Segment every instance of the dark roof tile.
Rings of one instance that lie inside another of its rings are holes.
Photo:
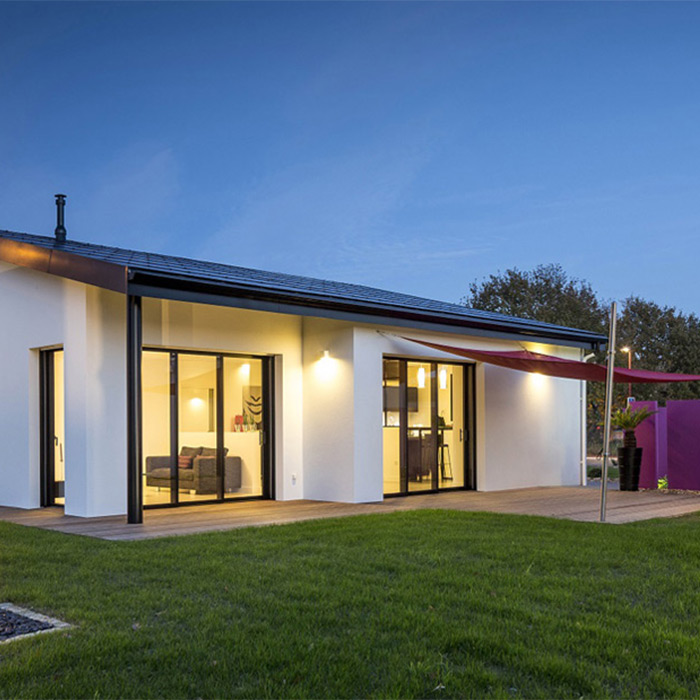
[[[144,252],[70,240],[58,244],[55,238],[0,230],[0,237],[103,261],[127,267],[133,270],[251,288],[329,300],[407,310],[417,310],[438,315],[443,319],[449,317],[466,321],[471,320],[511,326],[515,329],[539,333],[545,337],[549,334],[558,335],[562,332],[579,338],[596,342],[602,339],[598,334],[466,307],[462,305],[434,300],[360,285],[242,267],[215,262],[208,262],[161,254]]]

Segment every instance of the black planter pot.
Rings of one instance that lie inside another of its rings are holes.
[[[620,447],[618,451],[619,481],[621,491],[638,491],[639,487],[639,480],[642,455],[642,448],[626,447]]]

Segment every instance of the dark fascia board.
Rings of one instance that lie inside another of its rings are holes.
[[[414,309],[273,290],[243,285],[219,284],[176,275],[161,275],[68,252],[0,237],[0,260],[13,264],[114,291],[119,293],[281,313],[346,320],[355,322],[398,326],[507,339],[526,340],[593,349],[599,349],[606,344],[606,338],[594,333],[564,329],[525,328],[515,321],[466,318],[428,310]]]
[[[63,251],[0,237],[0,260],[19,266],[28,268],[125,294],[128,288],[128,268],[123,266]]]
[[[330,318],[354,322],[386,325],[514,340],[524,340],[591,349],[599,349],[605,341],[604,337],[594,333],[570,331],[564,329],[545,332],[540,328],[523,328],[505,318],[503,322],[455,317],[437,312],[369,304],[357,301],[314,298],[299,294],[285,293],[244,286],[218,285],[213,282],[202,282],[188,278],[167,277],[139,270],[130,270],[129,294],[148,297],[313,317]]]

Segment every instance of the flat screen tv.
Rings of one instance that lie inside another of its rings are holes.
[[[400,387],[395,386],[384,387],[384,412],[398,412],[400,404]],[[407,387],[407,396],[408,412],[418,412],[418,387]]]

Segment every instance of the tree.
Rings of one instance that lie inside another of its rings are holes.
[[[463,303],[473,308],[490,311],[607,334],[610,305],[600,300],[588,282],[568,276],[559,264],[539,265],[531,271],[521,271],[516,268],[490,276],[484,281],[471,283]],[[633,368],[670,372],[700,374],[700,319],[694,314],[684,314],[673,307],[663,307],[632,295],[622,303],[617,332],[617,346],[631,348]],[[700,398],[700,382],[632,385],[635,399],[664,402],[670,399]],[[595,450],[602,444],[600,426],[603,420],[604,384],[599,382],[588,382],[588,430],[589,446]],[[613,407],[623,409],[627,393],[627,384],[619,384],[615,386]],[[627,354],[617,351],[616,365],[627,365]],[[605,353],[598,353],[594,361],[605,362]]]
[[[606,308],[599,300],[589,283],[575,278],[570,278],[559,264],[538,265],[533,271],[521,271],[515,268],[490,276],[484,282],[471,282],[468,295],[462,300],[466,306],[559,325],[568,326],[601,333],[606,333]]]
[[[632,295],[624,301],[618,325],[618,347],[628,346],[632,354],[632,366],[636,368],[675,373],[700,373],[700,319],[694,314],[685,314],[667,306],[663,307]],[[668,384],[640,384],[632,386],[635,399],[664,402],[671,399],[700,398],[700,381]],[[627,364],[626,353],[620,353],[615,364]]]

